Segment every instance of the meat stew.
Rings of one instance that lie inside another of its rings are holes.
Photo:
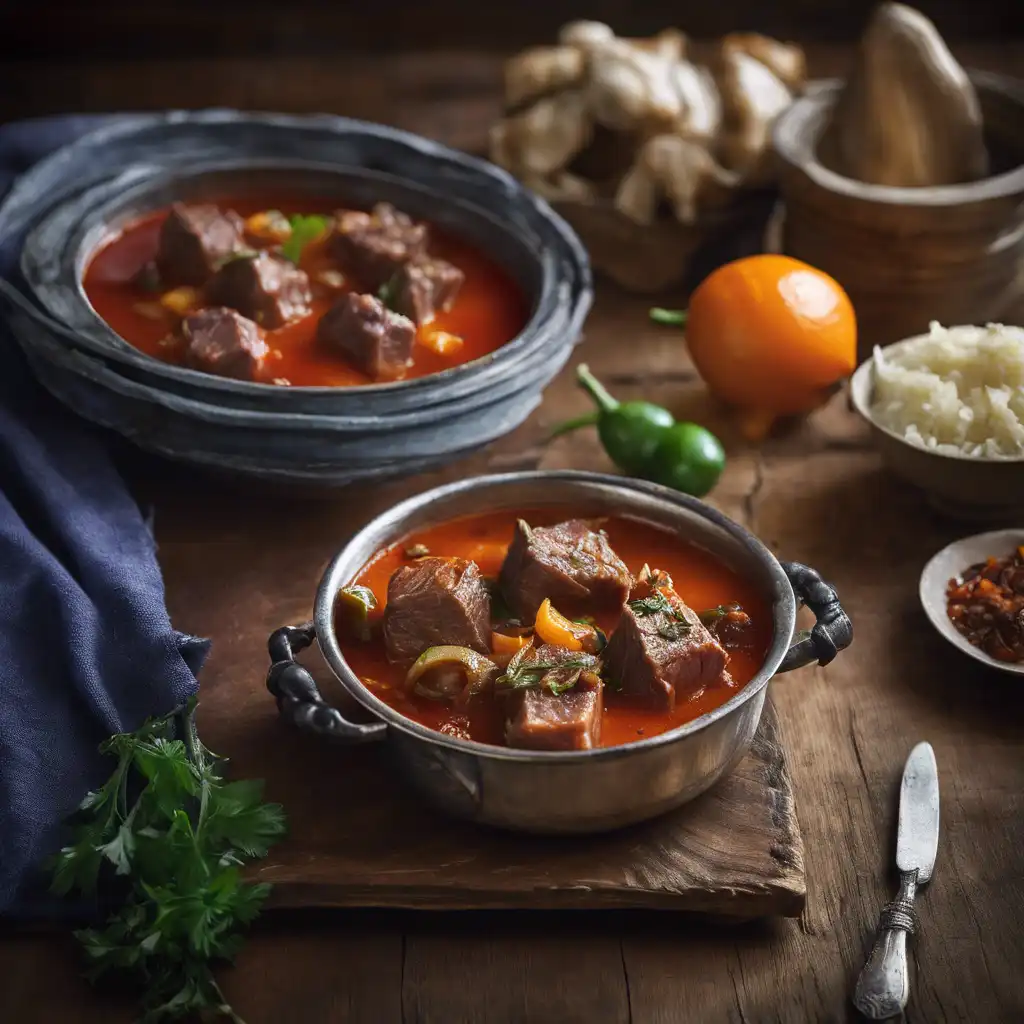
[[[328,200],[269,195],[172,206],[130,224],[93,254],[84,277],[84,290],[94,309],[124,340],[160,360],[235,379],[287,386],[350,386],[420,377],[475,360],[496,350],[517,335],[527,320],[526,300],[515,282],[485,255],[383,202],[370,211],[342,210]]]
[[[772,637],[771,604],[760,590],[706,551],[653,524],[627,518],[585,519],[548,508],[515,513],[503,512],[473,516],[428,529],[378,553],[339,595],[334,618],[347,663],[372,693],[406,717],[442,733],[492,744],[533,750],[582,750],[619,745],[667,732],[727,702],[759,671]]]

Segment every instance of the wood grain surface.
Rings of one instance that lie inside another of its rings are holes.
[[[933,517],[919,494],[889,477],[842,394],[803,424],[755,449],[745,447],[695,378],[679,334],[647,322],[647,303],[604,287],[578,351],[621,397],[646,397],[720,431],[731,458],[713,503],[752,528],[780,555],[812,564],[833,580],[856,625],[856,643],[826,669],[807,669],[772,684],[772,695],[785,735],[805,846],[808,898],[800,918],[725,928],[671,913],[489,911],[459,914],[356,910],[267,914],[223,984],[247,1024],[302,1022],[341,1024],[719,1024],[830,1024],[858,1019],[848,1000],[883,903],[891,897],[896,792],[903,760],[917,740],[930,740],[939,762],[943,829],[935,876],[918,901],[920,928],[912,943],[909,1022],[989,1024],[1024,1021],[1024,842],[1024,691],[959,654],[931,630],[916,600],[917,577],[930,555],[966,530]],[[610,469],[595,437],[586,433],[545,444],[546,431],[562,417],[584,412],[587,403],[565,372],[527,425],[480,455],[429,477],[340,494],[318,502],[227,487],[177,469],[134,458],[132,477],[155,503],[157,530],[174,621],[215,639],[203,695],[208,708],[227,684],[262,703],[264,622],[296,622],[309,611],[315,579],[354,521],[432,483],[490,469],[524,467]],[[417,58],[422,92],[407,64],[392,76],[383,61],[368,100],[335,96],[334,110],[365,112],[465,145],[476,145],[495,97],[481,84],[495,72],[482,58]],[[0,932],[0,1020],[29,1024],[130,1021],[132,1008],[125,993],[92,993],[78,977],[79,964],[65,936]],[[213,746],[233,758],[239,772],[267,774],[273,795],[281,747],[277,722],[239,715],[200,721]],[[146,91],[135,70],[104,70],[93,94],[83,85],[76,106],[123,105]],[[236,101],[248,88],[226,65],[207,84],[204,100]],[[1018,45],[969,54],[971,62],[1001,70],[1024,66]],[[320,107],[314,77],[309,92],[290,82],[292,106]],[[338,763],[314,784],[342,789],[351,782]],[[193,79],[176,87],[202,93]]]
[[[449,820],[422,804],[394,773],[385,750],[377,748],[340,749],[266,723],[274,705],[268,694],[246,699],[262,665],[241,652],[238,660],[203,681],[216,692],[204,706],[203,735],[215,745],[224,719],[246,718],[245,733],[270,742],[245,742],[234,766],[270,779],[267,793],[288,809],[292,832],[253,876],[274,885],[272,904],[275,908],[368,906],[419,909],[605,909],[612,908],[682,910],[746,919],[774,915],[798,917],[805,901],[803,849],[776,713],[769,702],[751,751],[728,778],[695,802],[653,822],[606,836],[565,839],[520,836]]]

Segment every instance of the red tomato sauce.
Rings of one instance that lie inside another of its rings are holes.
[[[517,284],[498,264],[470,246],[431,227],[429,253],[455,264],[466,276],[451,311],[438,313],[428,328],[460,336],[465,342],[457,352],[440,355],[419,344],[414,349],[414,364],[405,375],[405,379],[425,376],[487,356],[515,337],[525,325],[530,310]],[[172,329],[168,321],[140,312],[158,298],[134,283],[133,278],[156,253],[160,228],[168,213],[165,209],[129,224],[95,252],[84,275],[84,292],[97,313],[126,341],[148,355],[172,364],[181,362],[180,348],[167,342]],[[358,386],[374,382],[338,356],[321,351],[315,340],[319,320],[340,293],[316,289],[315,283],[311,315],[265,333],[271,352],[259,380],[264,383],[286,382],[298,386]],[[328,214],[338,208],[337,201],[270,195],[213,200],[220,208],[231,208],[244,217],[273,208],[287,214]],[[323,241],[304,247],[300,265],[314,280],[316,272],[336,268]]]
[[[727,702],[759,671],[770,645],[773,627],[770,603],[757,586],[745,580],[707,551],[679,539],[674,533],[649,523],[623,518],[608,518],[601,523],[612,547],[635,575],[646,564],[669,573],[682,600],[698,611],[737,601],[751,617],[753,643],[730,653],[729,671],[731,683],[723,681],[677,703],[671,713],[640,708],[605,688],[600,747],[616,746],[661,734],[695,719]],[[523,512],[506,511],[458,519],[412,535],[376,555],[351,582],[371,588],[379,604],[374,616],[378,621],[386,602],[388,581],[396,569],[409,562],[404,550],[415,544],[425,544],[431,554],[475,560],[484,576],[496,578],[519,517],[536,526],[551,525],[574,517],[573,510],[548,508]],[[452,706],[404,692],[405,669],[388,663],[378,629],[369,642],[346,639],[339,623],[345,657],[355,673],[376,696],[406,717],[435,730],[469,737],[480,742],[503,745],[504,723],[498,702],[485,696],[472,698],[463,706]],[[618,610],[592,611],[598,625],[610,636],[618,620]]]

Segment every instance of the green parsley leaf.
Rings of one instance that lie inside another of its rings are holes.
[[[326,231],[328,222],[326,217],[319,215],[300,215],[289,217],[291,233],[288,239],[282,244],[281,249],[282,254],[293,263],[298,264],[303,250],[308,244],[316,240]]]
[[[262,803],[262,783],[248,780],[223,782],[221,761],[202,745],[194,731],[195,700],[172,715],[145,723],[136,733],[114,735],[100,749],[118,761],[109,782],[83,800],[73,820],[74,839],[53,859],[53,890],[63,894],[75,890],[94,896],[108,877],[122,876],[119,905],[102,925],[76,932],[92,980],[111,972],[132,975],[145,991],[141,1022],[176,1021],[194,1014],[217,1015],[241,1024],[212,977],[212,962],[233,958],[242,943],[240,929],[256,918],[270,887],[244,882],[239,868],[264,855],[285,830],[280,806]]]

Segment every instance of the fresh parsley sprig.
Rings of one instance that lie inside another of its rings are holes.
[[[220,1015],[238,1024],[242,1021],[229,1006],[212,974],[212,962],[232,959],[242,944],[240,928],[255,919],[271,887],[243,881],[240,870],[245,863],[264,857],[286,829],[281,806],[262,803],[262,782],[247,780],[224,782],[221,772],[223,762],[201,744],[194,728],[195,699],[176,713],[147,722],[134,733],[114,735],[99,750],[117,759],[117,766],[105,785],[85,797],[75,815],[73,841],[54,857],[52,888],[61,895],[77,890],[88,896],[109,893],[116,907],[103,925],[76,932],[93,979],[112,971],[125,972],[140,982],[144,990],[141,1024],[178,1019],[197,1013]]]

